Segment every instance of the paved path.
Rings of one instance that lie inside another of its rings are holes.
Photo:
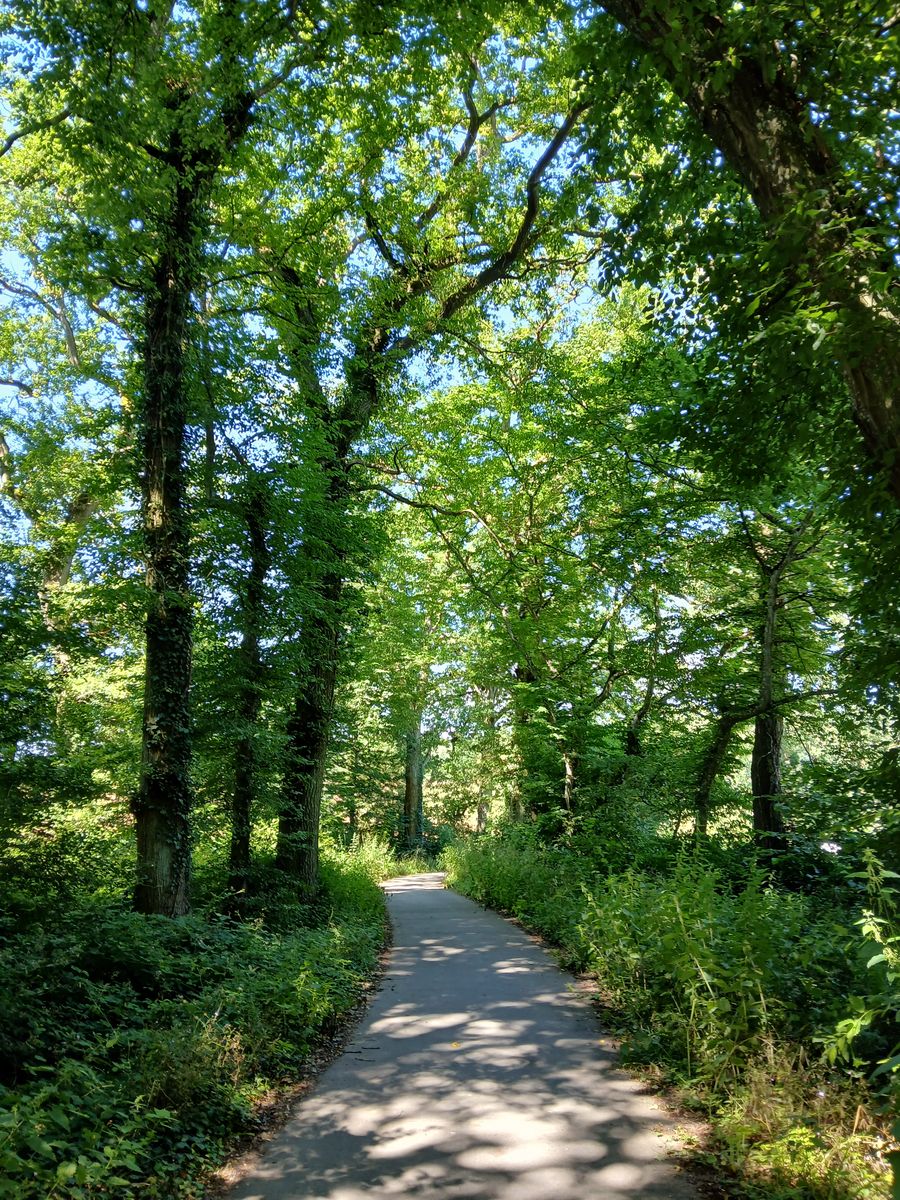
[[[673,1124],[635,1082],[616,1070],[590,1007],[568,989],[572,978],[558,970],[546,952],[512,923],[443,888],[440,874],[395,879],[385,885],[394,929],[394,947],[383,984],[344,1054],[325,1071],[318,1085],[229,1196],[231,1200],[365,1200],[416,1196],[430,1200],[618,1200],[625,1197],[695,1200],[696,1192],[665,1156],[665,1141],[657,1131]]]

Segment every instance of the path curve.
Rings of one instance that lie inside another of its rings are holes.
[[[614,1068],[614,1057],[587,1002],[571,991],[572,978],[559,970],[543,948],[511,922],[444,888],[441,874],[423,874],[390,881],[385,885],[395,940],[382,985],[343,1055],[326,1070],[312,1093],[229,1194],[229,1200],[370,1200],[374,1197],[420,1197],[429,1200],[613,1200],[642,1197],[664,1200],[696,1200],[697,1193],[665,1153],[674,1122],[636,1082]]]

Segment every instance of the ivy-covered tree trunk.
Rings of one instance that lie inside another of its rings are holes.
[[[186,502],[186,424],[187,420],[186,341],[192,293],[197,276],[200,239],[199,220],[203,202],[198,181],[185,176],[175,189],[167,227],[146,303],[146,328],[140,438],[143,496],[143,528],[147,559],[146,583],[148,598],[141,776],[134,807],[137,838],[137,876],[134,905],[141,912],[177,916],[189,912],[191,775],[191,739],[190,692],[192,645],[192,598],[189,585],[189,521]]]
[[[251,864],[252,811],[257,791],[258,761],[258,726],[265,669],[261,654],[260,639],[265,625],[266,579],[272,558],[267,539],[267,494],[261,479],[251,474],[244,508],[250,563],[242,607],[243,632],[239,653],[238,715],[240,730],[235,746],[235,768],[229,867],[231,888],[237,893],[246,891]]]
[[[321,436],[316,464],[324,483],[301,552],[307,563],[303,573],[310,579],[319,579],[315,607],[305,615],[300,640],[296,698],[287,729],[287,746],[276,854],[277,867],[295,876],[305,890],[311,893],[319,886],[319,828],[322,796],[338,669],[343,597],[352,532],[349,477],[351,448],[377,407],[378,395],[376,364],[387,337],[384,330],[369,331],[358,356],[348,365],[346,392],[340,407],[331,411],[315,373],[310,352],[315,343],[315,322],[309,306],[297,303],[295,309],[302,335],[294,349],[295,372],[305,387],[311,416]],[[296,287],[293,278],[287,274],[284,280],[289,289]]]
[[[776,801],[781,793],[781,752],[783,728],[783,718],[779,713],[769,710],[756,716],[754,739],[751,762],[751,778],[753,798],[753,824],[758,843],[766,849],[775,849],[780,845],[784,829],[784,823]]]
[[[142,912],[176,916],[188,912],[191,853],[190,814],[192,615],[193,598],[190,587],[190,524],[187,503],[187,426],[190,400],[187,370],[189,327],[193,297],[200,281],[211,186],[223,160],[247,132],[252,118],[255,94],[237,88],[220,108],[216,138],[197,137],[196,93],[184,82],[169,81],[164,90],[170,130],[166,146],[144,146],[151,158],[165,167],[159,181],[168,192],[168,205],[150,222],[158,252],[144,299],[145,337],[139,431],[143,529],[147,566],[146,658],[140,783],[133,804],[137,837],[136,908]],[[231,87],[241,80],[236,43],[228,31],[220,41],[222,60],[234,67],[227,77]]]
[[[840,360],[852,400],[854,416],[875,471],[883,477],[895,496],[900,499],[900,315],[889,300],[890,288],[877,286],[875,280],[896,280],[896,267],[891,250],[865,210],[865,201],[845,175],[818,126],[796,78],[797,62],[773,44],[732,43],[730,29],[714,8],[649,0],[605,0],[605,8],[647,49],[659,69],[748,188],[778,250],[782,239],[785,261],[803,261],[809,279],[797,278],[804,287],[812,286],[820,301],[842,317],[832,350]]]
[[[421,846],[422,834],[421,814],[423,810],[423,792],[424,764],[422,748],[421,718],[417,713],[415,722],[406,732],[404,740],[405,746],[405,778],[403,820],[403,842],[409,849]]]
[[[287,725],[287,752],[277,839],[276,866],[293,876],[307,893],[312,894],[318,888],[319,868],[319,831],[322,794],[338,667],[339,614],[343,588],[343,578],[332,572],[322,588],[320,611],[306,615],[300,641],[298,683],[293,709]]]
[[[304,615],[299,643],[295,699],[287,727],[287,742],[276,850],[276,866],[294,877],[309,896],[315,893],[319,880],[319,833],[322,797],[338,670],[346,566],[350,536],[348,476],[348,458],[356,423],[349,418],[340,421],[328,410],[320,394],[316,413],[322,437],[317,466],[325,483],[321,494],[309,514],[297,568],[310,580],[318,579],[315,604]],[[352,416],[352,395],[342,411]]]
[[[617,787],[625,783],[633,769],[644,756],[644,748],[642,740],[642,734],[653,707],[655,698],[658,644],[658,637],[654,642],[654,652],[652,666],[649,672],[642,702],[629,721],[626,728],[624,744],[624,756],[614,772],[610,781],[611,787]],[[659,628],[659,604],[657,599],[656,608],[657,621],[656,632]]]

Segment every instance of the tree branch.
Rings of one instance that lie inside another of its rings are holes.
[[[0,493],[5,492],[12,493],[11,478],[11,464],[12,460],[9,446],[2,432],[0,432]]]
[[[476,142],[480,131],[484,124],[492,119],[502,108],[510,106],[514,102],[512,98],[497,100],[485,112],[479,112],[474,100],[473,90],[477,77],[477,66],[473,60],[469,78],[463,92],[463,97],[469,118],[467,130],[463,143],[451,163],[447,173],[448,177],[467,161]],[[450,192],[450,188],[445,188],[440,191],[432,202],[416,219],[416,225],[420,230],[426,227],[440,211]]]
[[[366,209],[364,217],[366,227],[382,257],[396,274],[405,277],[409,276],[409,269],[403,262],[396,257],[388,244],[377,223],[374,216],[370,211]]]
[[[383,484],[356,484],[352,490],[359,492],[366,491],[376,491],[408,506],[421,510],[438,513],[448,516],[460,517],[473,515],[466,510],[452,509],[430,502],[425,502],[416,500],[394,491]]]
[[[52,117],[26,124],[13,131],[5,140],[0,150],[0,157],[4,156],[18,140],[33,133],[54,127],[62,123],[72,115],[71,111],[67,108]]]
[[[32,397],[35,395],[33,389],[23,381],[9,377],[2,377],[0,380],[0,385],[9,386],[16,388],[23,394]]]
[[[526,185],[526,200],[525,209],[515,237],[510,245],[455,292],[445,299],[438,315],[429,328],[418,334],[408,334],[390,346],[391,351],[406,351],[416,348],[428,334],[449,320],[474,297],[496,282],[504,278],[527,250],[539,212],[541,182],[547,171],[558,156],[570,133],[589,105],[581,103],[571,110],[532,169]]]

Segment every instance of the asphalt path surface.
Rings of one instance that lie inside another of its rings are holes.
[[[618,1200],[625,1197],[696,1200],[697,1192],[668,1156],[674,1122],[635,1081],[615,1068],[615,1055],[586,1000],[540,945],[509,921],[444,888],[441,874],[426,874],[394,880],[385,885],[394,932],[393,948],[382,984],[344,1053],[329,1066],[289,1123],[245,1169],[242,1180],[229,1193],[229,1200],[367,1200],[411,1196],[431,1200]]]

